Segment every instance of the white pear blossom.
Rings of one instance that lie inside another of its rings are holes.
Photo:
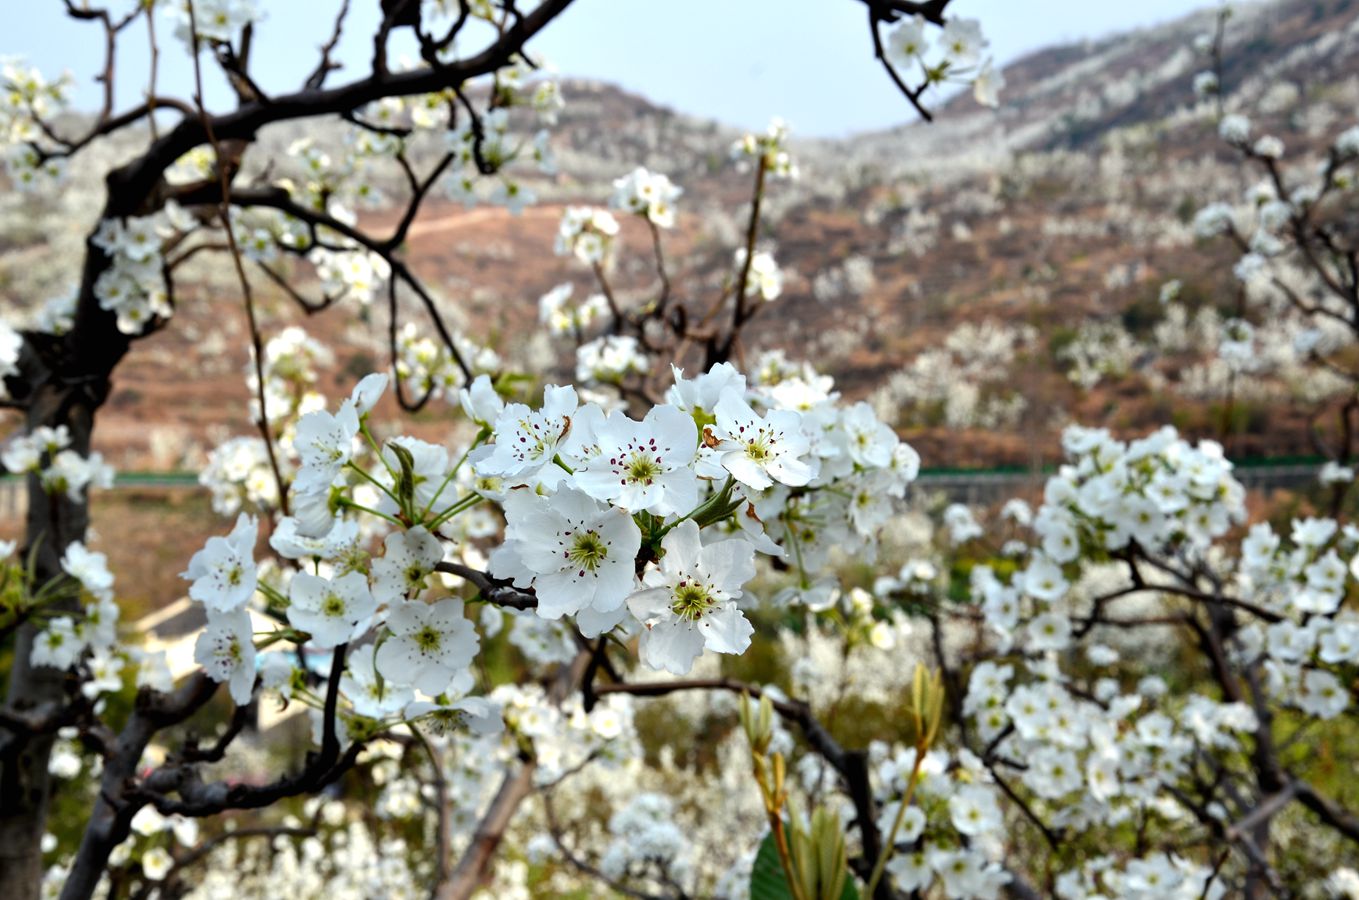
[[[163,880],[173,867],[174,861],[169,852],[164,847],[152,847],[142,854],[140,861],[141,870],[144,877],[150,881],[157,882]]]
[[[84,589],[97,598],[104,600],[112,599],[112,592],[114,577],[108,568],[107,556],[102,553],[90,551],[78,540],[68,545],[63,554],[61,563],[64,571],[79,581]],[[0,554],[1,559],[8,554]]]
[[[236,608],[222,613],[209,612],[207,625],[198,638],[195,646],[194,659],[215,682],[229,682],[230,695],[238,705],[244,705],[251,700],[256,674],[255,662],[256,656],[250,614],[243,609]]]
[[[698,526],[690,519],[674,527],[662,541],[663,554],[659,566],[648,570],[643,577],[646,588],[633,594],[627,601],[631,612],[647,626],[641,637],[640,654],[647,666],[685,675],[705,648],[719,653],[742,654],[749,645],[753,627],[737,605],[744,584],[755,576],[754,548],[742,539],[728,539],[702,546]]]
[[[954,795],[949,798],[948,805],[952,823],[959,833],[974,837],[995,831],[1003,825],[1003,817],[993,792],[984,786],[974,784],[961,786]]]
[[[640,530],[624,509],[602,506],[586,494],[571,488],[563,488],[549,500],[527,490],[512,491],[503,502],[506,516],[506,543],[491,555],[491,573],[497,577],[512,578],[518,588],[534,588],[538,600],[537,615],[551,620],[590,609],[602,614],[619,610],[634,584],[635,558],[641,542]]]
[[[334,415],[322,410],[313,411],[302,416],[297,425],[294,444],[302,463],[293,481],[296,490],[305,492],[328,488],[343,467],[351,458],[354,440],[359,430],[359,418],[354,404],[346,399]]]
[[[887,468],[892,462],[900,439],[889,427],[878,419],[869,403],[859,402],[845,411],[841,418],[841,426],[844,432],[847,450],[854,462],[862,467]]]
[[[125,664],[124,658],[105,649],[98,649],[86,661],[90,677],[81,683],[81,693],[90,700],[94,700],[102,693],[120,690],[122,686],[121,672]]]
[[[961,65],[970,65],[976,63],[982,52],[989,44],[983,35],[980,23],[977,19],[950,18],[946,23],[940,37],[940,45],[950,59]]]
[[[203,603],[211,612],[225,612],[242,608],[253,594],[257,583],[257,572],[254,560],[254,547],[257,537],[258,523],[254,517],[241,512],[233,529],[227,537],[215,536],[209,538],[204,547],[192,556],[188,569],[180,576],[193,582],[189,590],[190,597]]]
[[[396,605],[389,614],[387,623],[392,633],[378,648],[375,660],[377,670],[387,679],[398,684],[411,685],[427,694],[436,695],[448,690],[454,679],[466,670],[476,653],[479,643],[473,624],[463,615],[463,602],[456,598],[448,598],[432,604],[416,601],[405,601]]]
[[[333,560],[358,554],[360,527],[357,521],[345,519],[337,514],[333,519],[331,527],[320,537],[309,537],[301,532],[300,520],[294,516],[286,516],[281,518],[271,534],[269,541],[270,547],[285,558],[294,560],[309,559]]]
[[[483,697],[462,697],[448,703],[437,703],[421,700],[412,701],[403,711],[403,718],[412,721],[417,721],[437,734],[446,734],[460,728],[464,728],[474,734],[483,736],[500,734],[505,730],[502,709],[498,704]]]
[[[287,610],[288,621],[295,627],[312,635],[309,644],[320,649],[329,649],[358,637],[368,626],[376,609],[376,603],[370,591],[366,577],[360,572],[350,572],[332,580],[303,572],[294,575],[289,588],[290,605]]]
[[[744,288],[745,295],[753,296],[764,302],[773,301],[781,295],[784,283],[784,276],[771,252],[767,251],[756,251],[750,261]],[[746,249],[742,246],[734,252],[734,266],[739,272],[746,269]]]
[[[48,621],[47,625],[35,638],[30,657],[31,664],[65,670],[70,668],[79,658],[85,647],[77,631],[75,622],[70,616],[57,616]]]
[[[409,686],[394,683],[380,677],[375,667],[375,649],[371,642],[351,649],[347,661],[347,672],[341,679],[340,690],[349,699],[358,715],[374,718],[380,718],[397,713],[406,707],[414,698],[413,690]]]
[[[772,409],[765,418],[757,415],[744,400],[726,391],[715,407],[716,423],[705,428],[704,442],[716,453],[719,464],[739,482],[756,490],[764,490],[777,482],[791,486],[806,485],[814,475],[811,465],[801,458],[810,450],[810,442],[801,429],[801,416],[796,412]]]
[[[705,417],[712,422],[717,404],[725,396],[730,394],[738,398],[744,398],[747,388],[746,376],[729,363],[717,363],[708,372],[691,379],[683,378],[683,371],[671,365],[674,383],[667,392],[665,401],[696,417]]]
[[[470,420],[484,427],[491,428],[505,408],[505,404],[495,389],[488,375],[483,374],[477,376],[471,384],[460,389],[459,397],[462,408]]]
[[[987,60],[974,78],[973,83],[973,91],[974,99],[981,105],[993,108],[999,107],[1000,98],[999,93],[1007,85],[1002,71],[994,65],[991,60]]]
[[[529,483],[535,477],[544,475],[554,486],[560,475],[551,471],[559,443],[567,437],[579,403],[575,388],[550,385],[545,389],[543,406],[537,411],[518,403],[507,404],[495,421],[496,443],[475,463],[479,473],[507,478],[516,483]]]
[[[593,431],[593,444],[597,449],[584,466],[575,472],[574,484],[595,499],[607,501],[630,512],[649,511],[662,516],[687,513],[698,503],[698,480],[692,466],[697,452],[698,434],[693,418],[671,405],[652,407],[640,424],[617,410]]]
[[[438,540],[422,526],[416,526],[404,532],[395,532],[388,535],[384,542],[385,554],[372,562],[372,591],[377,603],[391,605],[424,589],[426,580],[443,557],[443,549]]]
[[[390,378],[387,373],[371,373],[360,380],[353,389],[349,400],[358,416],[362,417],[368,414],[376,405],[387,388]]]
[[[675,211],[674,204],[683,191],[672,183],[667,176],[639,167],[628,174],[613,181],[614,193],[611,203],[614,207],[645,217],[654,225],[660,228],[672,228],[675,222]]]
[[[916,58],[923,56],[929,47],[926,35],[926,23],[923,16],[916,15],[901,20],[887,35],[887,48],[895,63],[910,65]]]
[[[6,322],[0,321],[0,399],[4,399],[9,396],[5,383],[5,378],[19,374],[18,361],[23,342],[21,335]]]

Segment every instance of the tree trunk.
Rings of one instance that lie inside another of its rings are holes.
[[[47,765],[56,734],[35,735],[0,731],[0,843],[0,899],[35,900],[40,896],[43,873],[41,841],[45,831],[51,783]],[[82,539],[88,526],[88,505],[70,502],[64,495],[48,495],[36,476],[29,476],[25,554],[36,548],[35,580],[40,585],[61,573],[61,557],[69,542]],[[62,705],[69,699],[67,673],[46,667],[33,667],[28,660],[39,629],[27,622],[17,632],[6,700],[8,708],[21,712]],[[27,427],[67,425],[73,450],[88,456],[94,408],[106,392],[91,393],[42,382],[31,395]],[[67,608],[75,610],[76,602],[68,601]]]

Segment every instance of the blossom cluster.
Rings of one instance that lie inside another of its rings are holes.
[[[618,219],[609,210],[583,206],[567,207],[558,228],[554,251],[560,256],[570,256],[590,266],[601,283],[602,292],[589,295],[584,301],[572,303],[573,285],[560,284],[539,299],[540,320],[554,337],[572,337],[576,342],[575,377],[584,385],[619,385],[628,378],[650,374],[654,360],[647,354],[645,336],[621,333],[630,314],[655,309],[658,301],[636,307],[619,298],[608,283],[606,273],[614,262],[621,229]],[[673,229],[677,217],[676,202],[683,191],[666,176],[641,167],[615,180],[610,207],[643,218],[653,230],[659,268],[664,278],[664,262],[661,256],[659,229]],[[735,249],[732,266],[744,285],[731,291],[759,302],[770,302],[782,294],[785,277],[769,250],[755,250],[749,261],[747,247]],[[786,148],[787,128],[776,119],[765,136],[748,134],[732,148],[736,160],[762,159],[758,192],[763,190],[764,173],[787,178],[796,177],[796,167]],[[586,340],[591,327],[609,321],[610,332]]]
[[[168,319],[173,312],[164,269],[163,249],[168,241],[177,236],[189,233],[198,227],[198,223],[188,211],[173,203],[167,203],[162,211],[146,216],[102,220],[90,241],[110,258],[110,265],[101,273],[94,286],[94,293],[102,308],[116,313],[118,329],[126,334],[138,334],[155,318]]]
[[[36,69],[12,60],[0,61],[0,151],[10,183],[20,190],[33,191],[49,188],[65,175],[65,157],[51,155],[41,148],[48,142],[41,123],[46,123],[67,108],[72,81],[69,74],[55,81],[49,81]]]
[[[1245,664],[1263,659],[1267,690],[1280,702],[1322,719],[1333,719],[1348,708],[1352,697],[1347,686],[1359,661],[1359,615],[1341,605],[1359,573],[1359,529],[1328,518],[1294,519],[1287,541],[1266,522],[1254,524],[1241,545],[1240,563],[1234,580],[1239,590],[1263,610],[1261,615],[1243,627],[1235,651]]]
[[[730,147],[730,156],[739,163],[746,163],[753,159],[772,177],[795,179],[798,175],[798,168],[788,148],[788,126],[782,119],[774,118],[764,134],[747,133]]]
[[[611,816],[608,823],[609,841],[601,860],[601,870],[613,880],[633,880],[646,877],[654,870],[657,876],[682,884],[689,882],[692,876],[691,846],[685,834],[674,821],[674,803],[668,796],[642,792]]]
[[[504,541],[489,554],[489,576],[533,596],[533,618],[550,623],[569,615],[587,637],[615,630],[638,637],[641,660],[651,667],[684,674],[704,651],[741,654],[751,642],[746,585],[756,574],[756,552],[792,560],[803,575],[850,533],[865,547],[915,472],[914,454],[862,404],[838,408],[828,380],[796,367],[769,366],[781,380],[748,387],[744,376],[725,363],[694,379],[677,374],[668,398],[639,421],[580,399],[573,388],[548,386],[538,408],[502,400],[484,375],[462,392],[463,408],[483,432],[461,455],[410,437],[393,437],[377,452],[366,420],[387,384],[386,375],[366,377],[334,413],[316,408],[303,414],[289,437],[299,463],[291,476],[291,515],[280,520],[269,543],[282,557],[321,564],[292,574],[284,585],[265,581],[255,560],[256,520],[242,512],[231,535],[212,538],[187,569],[191,597],[203,603],[209,624],[198,642],[197,660],[243,704],[252,695],[257,669],[268,674],[253,645],[258,614],[273,609],[289,622],[296,640],[320,651],[349,646],[342,689],[354,716],[373,719],[449,716],[489,728],[500,719],[486,700],[466,696],[480,638],[459,597],[439,596],[441,563],[480,555],[465,544],[446,547],[449,539],[481,540],[494,535],[497,526],[473,508],[490,499],[504,511]],[[553,640],[511,621],[518,642],[555,656]],[[384,520],[401,528],[385,532],[380,555],[364,550]],[[488,635],[503,626],[481,617]],[[267,601],[251,612],[253,597]]]
[[[1002,865],[1005,828],[1000,789],[975,755],[963,749],[953,761],[945,751],[930,751],[916,767],[917,752],[914,748],[896,749],[876,741],[869,751],[874,764],[880,810],[878,828],[884,836],[895,832],[897,844],[918,849],[893,854],[886,869],[901,891],[925,891],[938,882],[948,898],[996,898],[1012,878]],[[902,810],[902,799],[917,767],[911,805]]]
[[[592,294],[583,301],[573,303],[571,299],[575,288],[569,283],[562,283],[539,298],[539,320],[547,329],[548,333],[555,337],[571,336],[581,339],[585,333],[607,313],[607,300],[603,294]]]
[[[484,199],[518,214],[537,199],[535,192],[523,181],[509,174],[511,164],[519,161],[530,162],[539,174],[555,175],[557,166],[547,127],[556,124],[558,114],[565,104],[558,81],[550,77],[529,78],[533,70],[521,59],[516,59],[495,73],[498,106],[484,113],[476,127],[469,121],[450,129],[446,136],[447,145],[455,160],[455,166],[444,182],[446,195],[470,208],[481,200],[479,186],[488,172],[494,176],[492,187]],[[529,107],[538,126],[531,136],[517,136],[514,129],[517,123],[511,112],[516,107]],[[442,97],[442,109],[453,108],[450,98]]]
[[[1268,355],[1261,347],[1267,336],[1291,325],[1295,334],[1291,349],[1300,366],[1317,358],[1326,359],[1355,340],[1344,319],[1350,303],[1339,282],[1317,263],[1317,247],[1327,247],[1344,238],[1337,233],[1326,208],[1348,202],[1359,184],[1354,167],[1359,158],[1359,125],[1338,133],[1318,159],[1301,157],[1284,167],[1285,144],[1278,136],[1266,133],[1256,136],[1249,116],[1235,111],[1222,116],[1217,129],[1222,140],[1262,170],[1260,179],[1248,187],[1237,203],[1214,201],[1199,209],[1192,223],[1195,234],[1202,238],[1229,236],[1241,254],[1232,269],[1252,307],[1262,310],[1271,329],[1258,328],[1244,316],[1228,323],[1228,337],[1219,344],[1219,356],[1233,374],[1262,368],[1260,358]],[[1308,377],[1323,382],[1334,373],[1309,367]]]
[[[646,374],[650,367],[650,358],[643,350],[638,339],[630,335],[605,334],[582,344],[576,350],[576,377],[578,381],[589,384],[617,384],[630,375]]]
[[[758,249],[750,259],[744,290],[745,295],[752,295],[760,301],[767,302],[777,299],[783,291],[784,276],[771,252]],[[734,251],[734,266],[738,271],[746,269],[747,252],[742,246]]]
[[[948,334],[940,344],[918,353],[906,367],[890,376],[874,397],[875,409],[895,425],[940,419],[950,428],[1004,427],[1018,421],[1027,406],[1023,395],[1015,390],[1011,374],[1015,361],[1034,346],[1038,333],[1030,326],[1015,326],[991,320],[964,322]]]
[[[71,597],[76,601],[74,612],[47,616],[33,644],[30,659],[32,665],[65,670],[79,665],[82,676],[81,691],[91,702],[104,692],[118,690],[122,685],[121,673],[127,656],[119,642],[117,628],[120,612],[113,593],[114,580],[105,554],[89,550],[81,541],[67,545],[60,564],[67,581],[56,583],[56,592],[49,584],[33,602],[40,603]],[[152,660],[145,677],[158,681],[159,669]],[[0,553],[0,565],[4,564],[5,553]]]
[[[413,323],[404,323],[397,336],[397,356],[394,367],[395,375],[419,397],[428,396],[452,403],[458,401],[460,389],[466,385],[466,378],[453,353],[446,344],[426,334]],[[501,367],[501,359],[493,349],[478,345],[461,333],[456,331],[451,337],[457,352],[475,375],[493,373]]]
[[[927,87],[953,81],[972,84],[975,99],[983,105],[993,107],[999,104],[999,91],[1006,85],[1003,76],[994,66],[991,57],[982,58],[989,46],[976,19],[948,18],[932,47],[925,20],[921,14],[901,21],[887,36],[886,50],[895,65],[918,66],[924,71]]]
[[[682,189],[672,183],[667,176],[639,167],[632,172],[613,181],[614,193],[610,203],[614,208],[627,211],[642,217],[658,228],[670,228],[674,226],[676,213],[675,202],[682,193]]]
[[[571,255],[582,262],[593,265],[602,265],[611,258],[615,239],[620,231],[617,219],[606,210],[588,207],[568,207],[565,211],[556,236],[555,251],[558,256]]]
[[[181,0],[171,9],[177,20],[175,36],[191,48],[197,48],[200,43],[231,43],[245,27],[261,19],[262,15],[255,0],[192,0]]]
[[[103,460],[102,454],[96,451],[83,456],[71,446],[71,436],[68,426],[60,425],[55,427],[39,426],[31,431],[12,438],[0,448],[0,467],[12,474],[36,474],[47,492],[63,495],[72,503],[85,503],[88,488],[110,488],[114,479],[114,469]]]
[[[1056,832],[1113,833],[1133,822],[1169,835],[1205,826],[1228,828],[1251,808],[1223,797],[1198,808],[1191,803],[1204,753],[1227,759],[1248,751],[1263,726],[1253,704],[1200,692],[1174,693],[1162,676],[1135,672],[1132,655],[1148,653],[1129,629],[1173,625],[1180,605],[1202,596],[1186,571],[1220,571],[1218,592],[1244,617],[1225,648],[1232,665],[1262,668],[1264,696],[1324,721],[1348,709],[1355,661],[1359,659],[1359,621],[1342,606],[1359,552],[1359,532],[1326,518],[1298,518],[1285,538],[1266,523],[1255,524],[1242,542],[1239,560],[1226,558],[1221,545],[1245,517],[1244,490],[1217,443],[1191,445],[1168,428],[1126,443],[1099,429],[1072,427],[1062,437],[1069,460],[1047,483],[1037,511],[1018,500],[1006,504],[1003,515],[1034,538],[1003,550],[1020,564],[973,565],[970,576],[972,606],[988,638],[968,671],[962,709],[972,736],[954,755],[934,749],[917,768],[914,749],[879,756],[885,832],[899,809],[891,805],[907,788],[907,773],[920,769],[912,807],[902,812],[899,838],[912,849],[893,857],[887,869],[905,891],[939,884],[947,897],[994,896],[1008,876],[998,865],[1004,858],[1007,810],[1022,802],[1027,815]],[[1172,853],[1086,858],[1056,877],[1057,896],[1225,896],[1212,867]],[[928,595],[937,573],[917,562],[874,585],[882,598]]]
[[[1231,465],[1216,442],[1205,441],[1192,448],[1169,426],[1131,443],[1116,440],[1105,430],[1072,426],[1063,433],[1063,445],[1072,460],[1045,484],[1044,502],[1031,519],[1036,540],[1027,564],[1007,585],[985,565],[972,570],[972,586],[988,629],[1006,646],[1022,633],[1024,646],[1040,651],[1065,651],[1072,638],[1072,626],[1066,602],[1072,586],[1063,567],[1077,563],[1089,552],[1121,554],[1135,548],[1152,554],[1170,550],[1199,555],[1245,517],[1244,488],[1231,474]]]

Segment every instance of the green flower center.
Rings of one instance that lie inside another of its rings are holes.
[[[770,456],[770,450],[766,441],[762,438],[748,440],[746,451],[748,457],[755,462],[765,462]]]
[[[676,587],[673,594],[672,611],[676,616],[691,621],[697,620],[710,610],[716,602],[709,592],[700,585],[686,581],[681,581]]]
[[[662,472],[660,465],[650,457],[639,454],[632,457],[627,466],[627,476],[630,481],[637,482],[642,482],[648,485]]]
[[[422,653],[429,654],[437,652],[442,644],[442,635],[440,631],[431,625],[425,625],[415,633],[413,637],[417,647]]]
[[[449,709],[437,709],[421,717],[420,721],[425,725],[427,729],[437,735],[446,735],[454,732],[463,724],[464,716],[461,711]]]
[[[586,570],[593,572],[608,556],[608,547],[595,530],[575,534],[572,546],[567,552],[567,559],[580,570],[582,576]]]
[[[344,600],[336,594],[332,593],[326,596],[322,602],[321,607],[322,614],[328,617],[342,617],[346,610],[346,604]]]

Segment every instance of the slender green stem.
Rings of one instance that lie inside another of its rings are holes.
[[[324,699],[308,689],[304,687],[299,687],[294,689],[292,696],[293,701],[300,701],[304,704],[314,709],[323,709],[325,705]]]
[[[787,837],[781,816],[776,813],[769,817],[771,828],[775,838],[775,843],[780,861],[790,893],[795,900],[804,900],[799,880],[796,878],[787,841]]]
[[[882,877],[886,865],[894,850],[897,835],[904,819],[904,813],[909,806],[916,786],[919,780],[919,772],[925,756],[925,748],[918,743],[916,749],[916,756],[906,790],[886,840],[883,844],[867,885],[863,896],[871,898]]]
[[[445,489],[453,480],[473,449],[479,444],[486,431],[483,429],[474,441],[463,453],[444,479],[436,492],[421,512],[420,518],[422,522],[430,513],[434,505]]]
[[[730,496],[735,484],[734,478],[729,475],[719,491],[702,502],[692,510],[661,529],[656,537],[663,537],[671,530],[683,522],[692,518],[697,521],[719,505],[724,506],[730,502]],[[699,522],[700,526],[711,523]]]
[[[422,510],[420,511],[419,520],[424,521],[425,517],[428,516],[435,502],[437,501],[454,477],[454,472],[450,471],[444,478],[436,491]]]
[[[389,515],[382,513],[346,498],[340,498],[339,504],[343,507],[353,509],[357,511],[367,513],[382,519],[394,525],[405,528],[405,523]]]
[[[360,431],[377,458],[395,481],[397,477],[397,473],[393,471],[391,467],[383,455],[380,448],[371,432],[368,428],[366,418],[360,422]]]
[[[255,646],[257,650],[261,650],[285,640],[294,640],[300,637],[301,633],[294,629],[288,628],[284,628],[267,633],[265,637],[255,642]]]
[[[433,520],[428,527],[432,530],[437,528],[455,516],[472,508],[485,499],[479,494],[470,494],[458,501]]]
[[[790,525],[785,521],[784,525],[787,538],[790,545],[792,546],[799,575],[799,585],[805,588],[809,586],[803,561],[801,548],[799,542],[795,536]]]
[[[264,582],[257,582],[256,589],[278,605],[286,608],[290,603],[289,599],[276,589]]]
[[[391,499],[399,504],[399,500],[395,495],[390,488],[383,484],[373,476],[361,467],[351,461],[346,463],[345,466],[358,474],[385,494]]]

